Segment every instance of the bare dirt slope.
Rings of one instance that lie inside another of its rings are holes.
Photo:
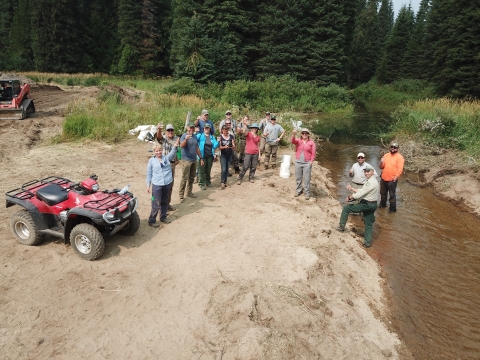
[[[219,164],[214,165],[214,187],[204,191],[193,188],[198,197],[179,204],[176,190],[173,201],[178,210],[170,214],[171,223],[156,230],[147,226],[146,220],[150,210],[149,196],[146,192],[145,172],[150,146],[135,139],[116,146],[94,143],[47,145],[42,139],[60,129],[62,102],[56,102],[48,95],[58,90],[49,89],[37,103],[37,116],[17,124],[3,125],[0,138],[3,154],[0,160],[0,181],[2,193],[32,179],[55,175],[80,180],[96,172],[102,188],[121,187],[128,183],[140,201],[139,214],[143,222],[139,231],[134,237],[114,236],[106,239],[107,245],[103,258],[93,262],[82,261],[69,246],[54,238],[48,238],[41,246],[29,247],[18,244],[9,230],[9,216],[19,208],[1,209],[0,240],[0,358],[11,359],[335,359],[375,359],[398,358],[399,339],[380,320],[385,312],[378,266],[358,244],[354,234],[333,234],[330,227],[338,222],[340,206],[330,194],[327,170],[314,165],[314,199],[294,198],[294,178],[281,179],[276,171],[258,171],[256,183],[231,184],[226,190],[219,190]],[[24,142],[24,133],[33,128],[41,129],[38,141],[29,145]],[[65,101],[83,94],[78,89],[60,96]]]

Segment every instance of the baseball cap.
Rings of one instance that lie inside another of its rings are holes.
[[[203,115],[207,114],[208,115],[209,114],[208,110],[204,109],[204,111],[203,109],[201,114]]]
[[[187,125],[188,128],[195,127],[195,124],[193,122],[189,122]]]
[[[232,111],[231,110],[227,110],[225,113],[225,115],[230,114],[232,114]]]
[[[308,132],[306,133],[310,134],[310,132],[307,128],[303,128],[302,130],[301,128],[301,132]]]
[[[211,128],[210,123],[209,125],[208,123],[204,125],[204,128],[209,127],[207,128]]]
[[[174,128],[172,124],[167,124],[166,129],[167,130],[174,130]]]
[[[266,115],[270,115],[270,112],[268,111],[265,112]]]
[[[361,152],[359,154],[358,152],[357,158],[360,157],[364,157],[365,159],[365,154]]]
[[[272,120],[276,120],[276,116],[274,115],[272,115],[270,119]]]
[[[364,167],[363,171],[369,171],[374,170],[372,166],[368,165]]]
[[[254,125],[249,126],[249,128],[255,128],[259,129],[259,125],[256,123],[252,124]]]

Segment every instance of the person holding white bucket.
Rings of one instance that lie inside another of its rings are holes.
[[[308,129],[305,128],[301,130],[301,136],[299,140],[294,137],[297,132],[294,128],[291,141],[296,147],[295,162],[296,190],[295,197],[301,196],[304,189],[306,201],[310,199],[310,186],[312,166],[316,155],[316,145],[310,138],[310,133]],[[303,191],[302,189],[302,179],[303,180]]]

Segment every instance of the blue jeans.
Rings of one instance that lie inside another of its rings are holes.
[[[232,159],[232,155],[231,154],[229,155],[221,155],[220,159],[221,169],[221,183],[227,184],[228,171],[230,163]]]

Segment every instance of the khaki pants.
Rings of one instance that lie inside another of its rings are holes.
[[[265,156],[264,165],[268,167],[271,159],[272,166],[276,166],[276,156],[278,148],[278,143],[266,143],[265,148]]]
[[[187,189],[187,195],[192,194],[193,184],[195,178],[196,172],[196,161],[181,160],[182,166],[182,179],[180,184],[179,195],[180,199],[184,198],[185,189]],[[187,184],[188,181],[188,186]]]

